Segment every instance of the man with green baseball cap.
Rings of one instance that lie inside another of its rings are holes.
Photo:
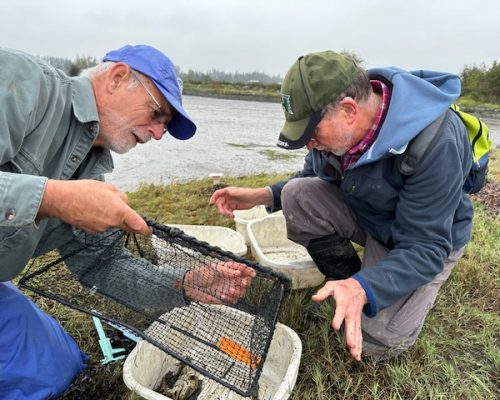
[[[280,92],[285,119],[277,145],[286,149],[308,148],[304,168],[290,179],[261,188],[228,187],[215,192],[210,200],[224,216],[234,217],[233,211],[263,204],[272,212],[283,208],[288,238],[306,248],[319,269],[328,279],[311,300],[322,301],[331,296],[336,300],[332,328],[343,331],[348,348],[355,359],[360,361],[362,352],[378,360],[390,358],[409,348],[416,340],[441,286],[447,278],[471,236],[473,209],[463,185],[471,167],[471,151],[466,128],[449,108],[460,94],[460,78],[453,74],[422,70],[408,71],[393,67],[364,70],[349,55],[324,50],[299,57],[287,72]],[[424,131],[430,131],[437,123],[441,126],[438,135],[410,174],[404,166],[408,145]],[[359,259],[351,241],[364,247],[363,260]]]

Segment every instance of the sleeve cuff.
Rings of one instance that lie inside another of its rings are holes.
[[[0,172],[0,226],[5,227],[19,227],[31,224],[36,224],[35,220],[38,212],[45,189],[48,178],[36,176]]]
[[[365,291],[365,292],[367,296],[368,302],[363,308],[363,313],[368,317],[374,317],[377,313],[378,312],[375,297],[368,284],[360,275],[356,274],[355,275],[351,277],[358,281]]]
[[[275,210],[274,197],[273,191],[271,187],[270,186],[266,186],[266,188],[268,191],[270,195],[271,199],[270,206],[266,207],[266,211],[269,213],[272,213],[278,210]]]

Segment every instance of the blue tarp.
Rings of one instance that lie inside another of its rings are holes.
[[[53,318],[43,312],[28,298],[10,282],[0,282],[0,399],[19,400],[37,400],[57,398],[67,389],[75,377],[85,368],[86,355],[81,351],[76,343]]]

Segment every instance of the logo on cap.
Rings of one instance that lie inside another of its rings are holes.
[[[281,103],[284,111],[292,115],[293,115],[292,107],[291,106],[290,95],[281,94]]]
[[[282,140],[278,140],[277,145],[281,147],[286,148],[290,146],[288,142]]]

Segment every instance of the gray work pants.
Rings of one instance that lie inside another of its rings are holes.
[[[282,204],[287,226],[288,239],[307,247],[310,240],[336,233],[364,247],[364,252],[361,269],[374,267],[390,250],[373,238],[360,226],[352,210],[342,199],[338,187],[318,178],[296,178],[286,184],[282,192]],[[444,269],[429,283],[420,287],[392,305],[380,311],[372,319],[362,315],[363,353],[377,360],[390,358],[397,355],[414,344],[421,330],[427,315],[434,304],[440,287],[448,278],[456,262],[463,255],[463,249],[451,253],[444,265]]]

